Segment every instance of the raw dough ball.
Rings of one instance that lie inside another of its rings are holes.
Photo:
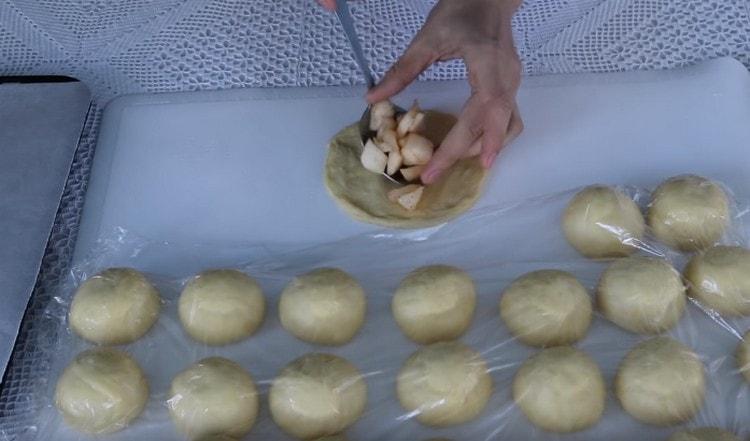
[[[269,402],[272,418],[281,429],[296,438],[311,439],[338,434],[354,423],[363,413],[367,400],[367,386],[357,368],[343,358],[328,354],[312,353],[303,356],[289,363],[273,382],[269,395]]]
[[[685,277],[688,282],[689,294],[703,304],[725,315],[737,316],[750,314],[750,250],[739,247],[725,246],[715,246],[692,258],[685,270]]]
[[[105,434],[115,432],[124,428],[143,411],[148,398],[149,390],[145,376],[136,362],[124,352],[110,348],[97,348],[82,352],[65,368],[57,383],[55,394],[55,404],[68,424],[83,432],[91,434]]]
[[[606,389],[604,380],[596,363],[586,354],[571,347],[558,347],[543,350],[530,358],[521,366],[514,379],[512,388],[514,400],[529,420],[534,424],[548,431],[565,433],[579,431],[590,427],[597,423],[602,415],[605,407]]]
[[[585,288],[571,275],[565,272],[556,270],[540,270],[528,273],[516,279],[503,293],[500,300],[500,316],[513,335],[526,344],[539,347],[571,344],[583,338],[591,322],[592,308],[590,299]]]
[[[747,382],[750,382],[750,331],[748,331],[738,345],[735,355],[739,370]]]
[[[265,301],[261,289],[254,279],[237,270],[210,270],[199,274],[185,286],[179,299],[179,317],[184,328],[193,339],[211,345],[222,345],[239,341],[253,334],[261,324],[265,313]]]
[[[740,439],[731,433],[718,428],[708,427],[704,428],[700,428],[682,431],[674,433],[667,441],[740,441]]]
[[[414,413],[418,421],[426,425],[439,427],[459,424],[473,420],[483,411],[493,391],[493,385],[486,363],[479,353],[459,342],[441,342],[426,346],[418,350],[405,362],[397,377],[397,395],[402,406],[410,413]]]
[[[616,395],[625,410],[636,419],[645,423],[664,426],[678,424],[693,418],[702,406],[705,390],[704,368],[698,356],[687,347],[667,337],[656,337],[638,344],[628,353],[619,366],[614,387]]]
[[[425,187],[420,201],[416,208],[411,211],[388,199],[388,193],[399,186],[380,175],[367,170],[361,164],[360,157],[363,146],[356,123],[338,132],[330,142],[325,166],[324,181],[326,188],[337,204],[348,214],[358,220],[388,227],[401,228],[421,228],[440,224],[458,216],[472,207],[479,198],[488,172],[476,157],[461,159],[451,166],[437,182]],[[438,112],[425,111],[425,136],[437,146],[441,143],[456,121],[455,117]]]
[[[617,189],[601,185],[596,185],[585,188],[575,195],[566,208],[562,223],[564,233],[569,243],[580,253],[591,258],[619,257],[628,255],[635,251],[644,234],[645,226],[644,220],[639,208],[632,199]]]
[[[357,281],[342,270],[330,268],[324,268],[312,271],[297,277],[285,288],[281,295],[279,309],[281,323],[284,328],[296,337],[307,342],[326,345],[343,345],[351,340],[364,323],[366,308],[365,292]]]
[[[72,330],[83,338],[95,343],[114,345],[134,342],[144,335],[157,320],[160,307],[159,293],[139,271],[127,268],[110,268],[86,280],[78,289],[74,297],[70,308],[69,321]]]
[[[685,309],[686,301],[685,290],[679,274],[666,260],[654,258],[633,256],[615,261],[602,274],[598,287],[598,304],[604,315],[610,320],[623,328],[635,333],[656,334],[672,328],[679,320]]]
[[[670,247],[683,251],[692,251],[706,248],[720,239],[729,222],[729,201],[721,187],[705,178],[693,175],[685,175],[671,178],[662,183],[654,192],[648,214],[648,223],[657,238]]]
[[[471,324],[476,304],[475,286],[470,276],[458,268],[442,265],[435,265],[420,268],[412,272],[404,278],[395,293],[392,302],[392,311],[397,324],[408,338],[420,344],[427,344],[443,340],[452,340],[461,336]]]
[[[221,357],[210,357],[199,361],[177,375],[172,381],[168,406],[172,419],[179,430],[191,439],[217,434],[226,435],[239,438],[249,432],[257,416],[259,404],[257,390],[252,378],[239,364]]]

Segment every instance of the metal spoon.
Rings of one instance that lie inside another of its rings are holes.
[[[368,90],[374,87],[375,81],[361,47],[346,0],[338,0],[336,3],[336,13],[350,44],[356,62],[364,77]],[[368,105],[361,117],[358,124],[359,132],[363,149],[365,143],[370,139],[375,137],[375,132],[370,129],[371,105]],[[391,176],[384,172],[381,174],[391,182],[401,185],[408,184],[405,180]],[[397,115],[402,114],[407,112],[402,108],[394,105],[394,110]]]

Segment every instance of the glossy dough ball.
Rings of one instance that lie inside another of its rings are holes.
[[[123,429],[142,412],[147,401],[149,392],[147,381],[140,367],[130,356],[118,350],[109,348],[98,348],[82,352],[65,368],[56,385],[55,404],[68,424],[83,432],[91,434],[107,434]]]
[[[441,342],[426,346],[418,350],[405,362],[397,377],[397,394],[402,407],[415,415],[417,420],[426,425],[440,427],[464,423],[475,419],[484,409],[493,391],[493,385],[486,363],[476,351],[458,342]]]
[[[741,441],[738,437],[727,431],[717,428],[707,427],[705,428],[700,428],[681,431],[675,433],[666,441]]]
[[[261,324],[265,313],[265,301],[261,289],[255,280],[239,271],[233,270],[210,270],[199,274],[188,283],[183,290],[179,300],[179,317],[186,332],[195,340],[210,345],[222,345],[242,340],[253,334]]]
[[[88,279],[78,288],[70,307],[69,320],[70,326],[75,333],[87,340],[95,343],[113,345],[126,344],[138,340],[151,328],[158,318],[160,304],[159,293],[140,272],[127,268],[110,268]]]
[[[361,374],[353,364],[338,356],[321,353],[311,353],[290,362],[273,382],[269,395],[269,402],[272,418],[282,430],[292,436],[302,439],[311,439],[338,434],[354,423],[363,413],[367,400],[367,387]]]
[[[724,315],[736,316],[750,314],[750,250],[741,247],[723,246],[715,246],[692,258],[685,270],[685,277],[688,282],[690,296],[698,300],[704,305],[709,307]]]
[[[392,302],[392,311],[397,324],[406,336],[417,343],[426,344],[446,340],[452,340],[461,336],[471,324],[476,304],[475,286],[470,276],[460,269],[443,265],[435,265],[420,268],[412,272],[402,281],[394,295]]]
[[[667,337],[657,337],[638,344],[628,353],[619,366],[615,381],[615,393],[624,409],[635,418],[644,423],[664,426],[677,424],[690,420],[701,408],[705,392],[705,384],[704,367],[697,355],[684,345]]]
[[[285,329],[299,339],[311,343],[326,345],[341,345],[349,342],[363,325],[366,311],[366,301],[364,291],[357,281],[342,270],[330,268],[324,268],[311,271],[295,278],[282,292],[279,307],[280,320]]]
[[[566,208],[562,223],[564,234],[570,244],[579,252],[585,256],[592,258],[618,257],[628,255],[635,251],[644,234],[645,226],[644,220],[639,208],[631,198],[615,188],[599,185],[595,185],[586,188],[575,195]]]
[[[500,316],[513,335],[526,344],[539,347],[571,344],[584,337],[591,321],[592,310],[591,301],[585,288],[571,275],[563,271],[551,270],[541,270],[525,274],[517,279],[503,292],[500,302]]]
[[[521,366],[514,379],[512,388],[514,400],[529,420],[534,424],[548,431],[564,433],[579,431],[590,427],[597,423],[602,415],[605,407],[606,389],[604,380],[596,363],[586,354],[571,347],[557,347],[543,350],[530,358]]]
[[[253,379],[239,364],[221,357],[210,357],[199,361],[177,375],[172,381],[168,406],[173,421],[179,430],[192,440],[210,435],[221,434],[239,438],[249,432],[257,416],[259,403],[258,394]]]
[[[654,191],[648,214],[648,223],[657,238],[670,247],[683,251],[691,251],[703,249],[717,242],[721,237],[729,222],[730,215],[728,198],[720,186],[702,177],[691,175],[669,178]]]
[[[672,328],[679,320],[685,310],[686,302],[685,289],[679,273],[665,260],[654,258],[633,256],[615,261],[604,271],[599,282],[597,299],[600,309],[607,318],[621,327],[635,333],[656,334]]]

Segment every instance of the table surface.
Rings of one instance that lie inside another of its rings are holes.
[[[367,374],[373,391],[371,412],[350,431],[353,438],[386,439],[373,429],[394,432],[392,439],[425,439],[427,431],[413,421],[406,421],[394,395],[390,366],[396,366],[414,349],[390,323],[389,296],[407,269],[427,263],[449,262],[474,272],[482,299],[481,319],[465,339],[484,353],[496,349],[500,355],[492,369],[499,388],[486,419],[442,433],[452,438],[484,439],[490,433],[541,440],[548,436],[530,426],[508,396],[515,367],[533,351],[512,341],[497,321],[497,293],[515,277],[529,270],[549,267],[570,269],[593,290],[602,264],[578,258],[556,226],[571,187],[600,182],[651,188],[667,176],[691,171],[725,181],[743,203],[748,201],[748,157],[745,147],[750,141],[750,76],[742,64],[724,58],[681,71],[535,78],[525,84],[520,96],[527,132],[504,152],[476,210],[439,228],[398,233],[350,220],[330,199],[320,182],[327,138],[361,111],[361,90],[354,88],[255,90],[129,96],[114,102],[106,109],[83,217],[75,273],[82,277],[106,267],[128,265],[147,271],[160,285],[167,306],[153,332],[128,348],[147,370],[155,394],[140,423],[113,436],[122,440],[154,438],[178,439],[163,404],[170,380],[184,366],[205,355],[221,355],[237,360],[257,377],[262,389],[289,358],[313,349],[288,337],[278,323],[272,305],[264,333],[234,347],[208,348],[193,345],[182,333],[173,308],[181,285],[187,277],[206,267],[239,267],[259,278],[271,306],[290,277],[318,265],[344,268],[368,286],[371,314],[358,343],[333,350],[358,362]],[[693,306],[672,334],[700,352],[711,375],[707,404],[692,424],[711,424],[746,433],[744,396],[730,354],[747,321],[737,322],[730,332]],[[600,318],[581,347],[593,354],[610,384],[620,358],[642,337],[623,332]],[[590,431],[569,435],[571,439],[599,439],[606,433],[619,440],[636,434],[643,440],[663,440],[674,429],[637,426],[610,396],[606,419]],[[463,81],[420,85],[400,97],[402,104],[418,96],[426,106],[456,112],[468,92]],[[41,414],[37,439],[81,440],[78,434],[61,424],[59,413],[48,405]],[[52,378],[73,354],[90,345],[63,331],[60,342],[65,354],[53,356]],[[252,435],[283,440],[267,415],[260,417]],[[381,364],[371,364],[360,352],[364,346],[369,354],[398,354]],[[55,311],[63,318],[74,285],[68,284]],[[281,256],[279,250],[313,244],[321,245]],[[488,324],[499,333],[488,335]],[[551,193],[557,197],[530,198]],[[520,200],[513,209],[502,209]]]
[[[375,226],[354,221],[336,206],[321,183],[328,139],[360,113],[363,105],[358,87],[272,90],[265,89],[154,95],[134,95],[114,101],[105,112],[83,216],[75,261],[85,258],[100,237],[108,237],[119,228],[149,240],[183,244],[245,244],[244,257],[251,257],[261,249],[272,252],[288,247],[314,245],[380,229]],[[538,77],[524,84],[519,97],[527,130],[514,144],[502,152],[477,208],[496,206],[596,182],[653,187],[668,176],[693,172],[719,179],[741,192],[749,188],[747,144],[750,140],[750,75],[741,64],[731,59],[721,59],[679,71]],[[418,97],[425,107],[457,113],[468,91],[464,82],[421,83],[398,98],[403,105]]]
[[[89,90],[79,82],[50,84],[0,84],[0,187],[0,288],[0,300],[3,306],[0,310],[0,378],[3,373],[12,350],[23,314],[35,283],[42,258],[90,102]]]

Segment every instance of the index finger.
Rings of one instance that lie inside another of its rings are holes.
[[[479,139],[482,133],[482,121],[481,108],[477,99],[476,95],[472,95],[467,102],[457,122],[449,132],[425,168],[421,176],[423,183],[428,184],[434,183],[449,168],[458,160],[464,156],[465,152],[469,150],[474,142]]]
[[[412,82],[428,67],[436,61],[438,57],[427,47],[422,43],[419,34],[412,42],[404,53],[389,70],[381,81],[367,93],[366,98],[368,102],[373,103],[388,99],[402,90]]]

